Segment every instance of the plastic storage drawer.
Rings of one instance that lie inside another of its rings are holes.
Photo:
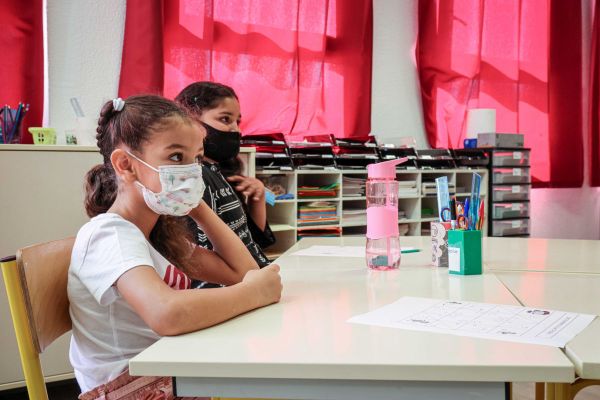
[[[529,200],[530,192],[530,185],[508,185],[504,186],[492,186],[492,201],[496,202],[519,201]]]
[[[492,215],[494,219],[523,218],[529,216],[529,203],[493,203],[492,205],[493,211]]]
[[[514,168],[493,168],[492,181],[493,184],[507,184],[526,183],[530,183],[530,168],[522,168],[516,167]]]
[[[495,151],[493,155],[493,159],[492,166],[530,166],[530,152],[522,150],[515,150],[513,151]]]
[[[493,221],[493,228],[492,232],[493,236],[500,236],[523,235],[528,235],[530,230],[529,227],[529,219],[521,219],[519,220]]]

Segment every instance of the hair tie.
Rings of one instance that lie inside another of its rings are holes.
[[[119,97],[112,100],[113,104],[113,109],[118,112],[122,111],[124,107],[125,103],[125,101],[121,98]]]

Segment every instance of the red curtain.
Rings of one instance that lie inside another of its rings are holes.
[[[600,9],[600,1],[596,0],[594,7],[594,18],[592,34],[592,42],[590,64],[590,69],[591,73],[590,78],[589,107],[589,123],[591,160],[590,167],[591,167],[590,182],[592,186],[600,186],[600,47],[600,17],[599,13]]]
[[[22,143],[33,143],[31,134],[26,131],[29,126],[41,126],[42,122],[44,101],[44,60],[43,37],[43,0],[32,0],[25,2],[21,0],[3,0],[0,9],[0,51],[2,55],[0,59],[0,101],[2,106],[6,104],[15,109],[19,102],[30,103],[30,109],[23,122],[23,128]]]
[[[420,0],[417,58],[427,134],[432,147],[460,148],[465,135],[466,110],[472,108],[496,108],[497,132],[516,132],[525,134],[525,145],[532,148],[532,173],[534,185],[538,187],[580,187],[583,181],[582,86],[582,21],[580,1],[546,0]]]
[[[123,97],[140,92],[158,92],[172,98],[190,82],[205,80],[217,81],[232,86],[240,98],[243,117],[242,128],[245,134],[272,132],[281,132],[294,136],[329,133],[342,137],[368,134],[370,130],[372,36],[372,0],[275,0],[266,2],[255,0],[166,0],[154,2],[143,0],[128,0],[119,94]]]

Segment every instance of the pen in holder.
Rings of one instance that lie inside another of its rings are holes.
[[[482,234],[481,230],[450,230],[448,233],[448,259],[449,273],[459,275],[475,275],[482,274]]]
[[[439,267],[448,267],[448,232],[451,226],[449,222],[431,222],[431,235],[432,257],[432,265]]]

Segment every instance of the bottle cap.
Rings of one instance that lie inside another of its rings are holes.
[[[370,164],[367,167],[368,174],[368,178],[372,179],[376,178],[383,179],[395,179],[396,175],[396,166],[408,160],[409,158],[406,157],[378,163]]]

